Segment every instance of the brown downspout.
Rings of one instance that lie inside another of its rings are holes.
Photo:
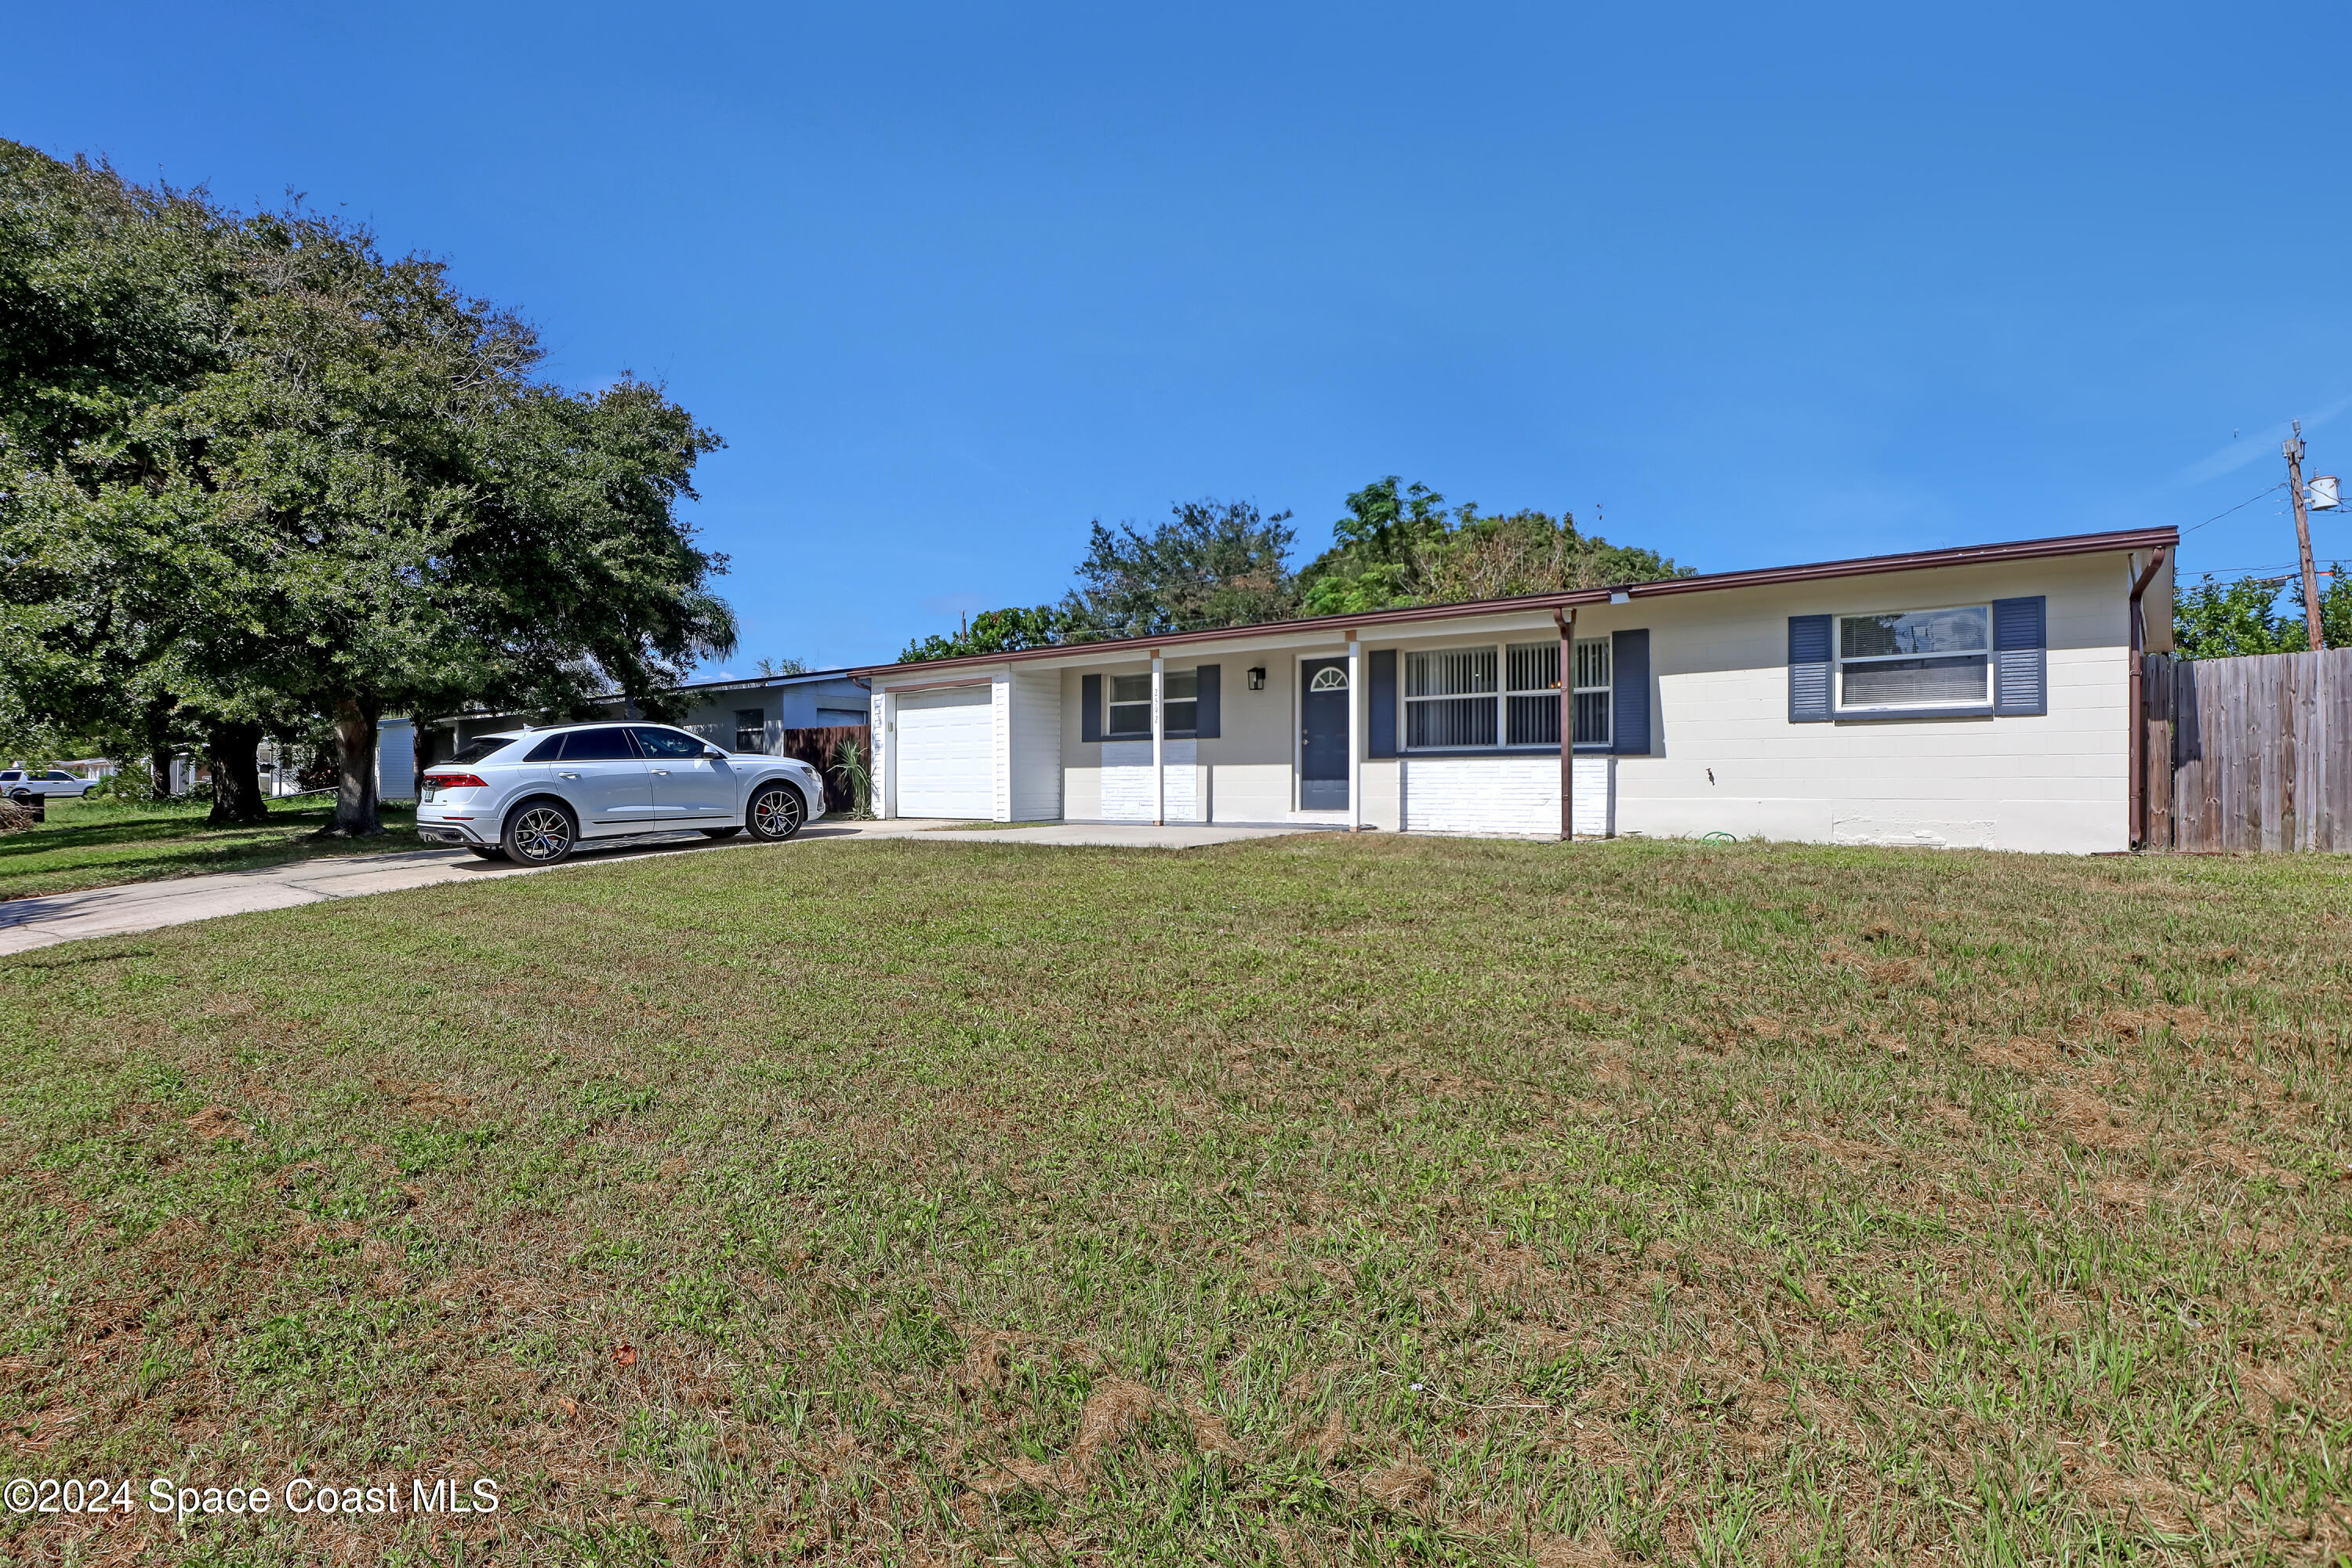
[[[1560,839],[1564,842],[1573,841],[1573,804],[1572,756],[1573,705],[1571,666],[1574,607],[1555,608],[1555,617],[1559,632],[1559,757],[1560,777]]]
[[[2167,547],[2160,545],[2154,549],[2149,563],[2134,583],[2129,596],[2128,763],[2129,775],[2128,826],[2131,848],[2144,848],[2149,837],[2147,817],[2146,769],[2146,724],[2144,704],[2142,659],[2145,638],[2144,593],[2166,560]]]

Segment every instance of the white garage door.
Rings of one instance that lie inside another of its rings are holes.
[[[991,818],[994,809],[994,711],[991,687],[979,686],[907,695],[899,699],[897,735],[899,815],[917,817]]]

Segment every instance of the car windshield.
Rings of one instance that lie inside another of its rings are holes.
[[[453,764],[469,764],[482,762],[517,742],[520,737],[510,735],[495,735],[478,738],[465,745],[449,757],[446,762]]]

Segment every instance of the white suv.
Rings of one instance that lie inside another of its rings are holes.
[[[824,791],[815,769],[795,759],[728,752],[695,735],[661,724],[604,722],[560,726],[480,737],[424,773],[416,815],[418,835],[428,841],[461,845],[481,857],[545,866],[563,859],[581,840],[697,828],[716,838],[749,830],[759,838],[782,841],[824,815]]]
[[[97,779],[85,779],[61,770],[0,770],[0,794],[22,803],[37,796],[50,798],[80,797],[99,783]]]

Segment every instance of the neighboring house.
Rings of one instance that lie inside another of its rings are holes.
[[[2175,530],[2159,529],[2041,540],[1676,579],[1622,586],[868,668],[879,813],[885,816],[1309,824],[1427,832],[1561,836],[1564,793],[1578,833],[2101,852],[2130,846],[2133,649],[2169,647],[2169,613],[2143,625],[2141,598],[2168,607]]]
[[[730,751],[777,754],[787,731],[863,726],[867,719],[868,688],[852,670],[827,670],[796,675],[696,683],[677,689],[687,704],[681,725]],[[410,764],[417,773],[478,736],[517,728],[528,721],[517,714],[481,712],[436,717],[416,721]],[[625,699],[615,694],[601,700],[600,710],[616,718],[642,717]],[[383,776],[388,784],[394,774],[387,764]]]

